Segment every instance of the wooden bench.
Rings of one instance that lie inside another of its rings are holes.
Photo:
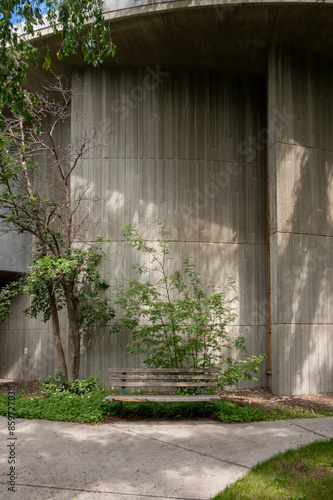
[[[203,402],[203,417],[205,408],[204,403],[214,401],[220,401],[220,396],[204,394],[207,387],[217,387],[218,369],[173,369],[159,368],[149,369],[145,368],[135,369],[108,369],[110,387],[121,387],[121,395],[110,395],[105,398],[105,401],[117,401],[121,403],[121,417],[122,415],[122,402]],[[127,388],[159,389],[164,388],[175,390],[183,388],[200,388],[200,394],[188,395],[149,394],[139,395],[129,395],[125,393]]]

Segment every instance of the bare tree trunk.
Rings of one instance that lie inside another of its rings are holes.
[[[56,350],[58,358],[58,363],[59,369],[63,374],[68,381],[68,374],[65,356],[63,349],[60,333],[60,329],[58,313],[56,302],[56,297],[55,299],[54,293],[50,292],[49,299],[50,303],[52,323],[53,329],[53,336]]]
[[[72,295],[68,289],[67,285],[64,286],[64,291],[66,303],[71,342],[71,376],[73,380],[77,379],[79,375],[80,361],[80,328],[77,322],[77,308],[74,299]]]
[[[74,323],[73,327],[74,329],[75,347],[76,358],[73,358],[72,375],[73,379],[75,379],[79,377],[80,360],[80,328],[79,324],[75,321],[78,317],[77,312],[77,307],[75,302],[74,301],[72,302],[73,308],[73,313]]]

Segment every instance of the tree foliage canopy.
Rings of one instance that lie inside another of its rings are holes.
[[[32,112],[34,106],[37,102],[36,97],[23,91],[22,84],[26,79],[29,64],[36,64],[41,66],[45,69],[49,69],[52,63],[49,49],[43,56],[34,42],[38,37],[42,37],[42,29],[49,26],[54,33],[60,35],[60,44],[57,51],[57,58],[62,59],[67,56],[82,51],[85,62],[94,66],[100,66],[107,57],[115,55],[116,45],[111,41],[110,27],[103,17],[103,0],[2,0],[0,15],[0,119],[4,118],[3,112],[5,107],[10,109],[14,114],[20,114],[26,120],[31,120],[35,117]]]

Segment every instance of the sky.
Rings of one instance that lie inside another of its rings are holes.
[[[12,16],[12,20],[13,24],[17,24],[23,21],[23,18],[16,13]],[[45,14],[46,12],[46,8],[45,1],[41,1],[40,4],[39,8],[42,14]],[[39,1],[30,0],[32,5],[39,3]],[[22,2],[22,6],[23,5],[27,2]],[[2,16],[1,11],[0,13],[0,19]],[[17,8],[16,11],[18,10]]]

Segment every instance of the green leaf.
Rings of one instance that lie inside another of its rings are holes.
[[[43,68],[47,70],[50,68],[51,64],[51,59],[49,51],[48,51],[45,57],[44,63],[43,64]]]

